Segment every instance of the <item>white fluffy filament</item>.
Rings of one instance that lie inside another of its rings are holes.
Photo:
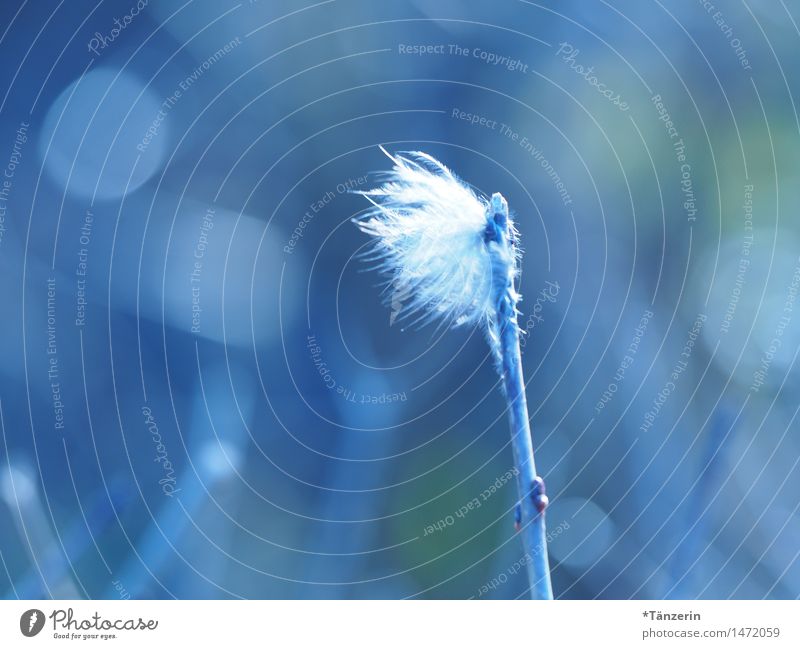
[[[373,203],[373,208],[355,222],[360,229],[374,238],[366,257],[377,262],[377,268],[387,276],[386,302],[392,307],[393,317],[412,326],[425,324],[437,318],[452,326],[479,324],[485,326],[491,342],[495,344],[493,327],[499,295],[516,273],[516,254],[513,244],[513,226],[510,221],[503,226],[510,234],[508,238],[488,238],[496,226],[492,219],[491,202],[473,191],[440,162],[422,151],[392,155],[382,149],[394,164],[393,169],[385,173],[385,181],[378,187],[361,193]]]

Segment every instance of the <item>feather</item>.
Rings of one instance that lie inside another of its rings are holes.
[[[497,351],[498,310],[503,299],[510,298],[511,316],[515,316],[517,296],[513,285],[517,273],[519,253],[515,244],[516,234],[505,200],[497,193],[489,199],[478,194],[453,174],[445,165],[424,152],[410,152],[392,155],[381,148],[395,165],[391,170],[382,174],[383,183],[373,189],[357,192],[372,202],[372,208],[354,221],[362,231],[374,238],[364,257],[386,276],[388,281],[384,297],[392,312],[392,321],[404,321],[407,326],[422,326],[437,319],[452,327],[475,325],[484,327],[492,347]]]
[[[372,207],[354,223],[374,239],[364,256],[388,277],[384,298],[392,309],[391,321],[410,318],[412,326],[438,320],[448,326],[479,325],[483,328],[492,351],[508,407],[519,495],[519,529],[527,555],[534,558],[527,564],[532,596],[538,599],[553,599],[547,555],[544,513],[547,503],[543,480],[536,475],[521,358],[517,305],[520,298],[515,289],[520,253],[516,242],[518,238],[506,201],[501,194],[495,193],[488,199],[477,194],[440,162],[422,151],[391,155],[382,149],[394,164],[378,187],[360,193],[370,200]]]

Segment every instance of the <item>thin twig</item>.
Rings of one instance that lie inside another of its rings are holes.
[[[520,251],[517,242],[518,236],[505,199],[498,192],[489,199],[478,196],[439,161],[422,152],[392,155],[383,150],[396,166],[386,175],[387,181],[377,188],[361,193],[374,205],[356,224],[375,239],[367,255],[390,279],[394,291],[390,299],[393,317],[410,318],[411,325],[438,320],[453,326],[480,325],[485,331],[507,399],[520,501],[517,521],[525,550],[532,597],[536,599],[553,599],[547,554],[544,512],[548,502],[543,480],[536,475],[522,370],[517,317],[518,294],[515,289]]]

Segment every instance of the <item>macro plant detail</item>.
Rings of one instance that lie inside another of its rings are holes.
[[[392,312],[392,320],[414,328],[438,321],[440,327],[478,326],[483,330],[491,350],[507,404],[519,498],[514,517],[526,555],[531,598],[553,599],[546,542],[545,513],[548,502],[544,482],[536,471],[522,368],[517,306],[521,298],[515,289],[521,253],[519,238],[506,199],[498,192],[488,198],[481,196],[430,155],[419,151],[391,154],[381,148],[394,164],[392,170],[380,173],[381,184],[373,189],[355,192],[366,197],[373,206],[353,222],[373,239],[363,257],[385,276],[384,297]]]

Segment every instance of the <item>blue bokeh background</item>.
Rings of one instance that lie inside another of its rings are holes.
[[[523,247],[521,319],[528,330],[523,355],[538,467],[548,483],[554,591],[562,598],[795,598],[800,596],[800,454],[797,353],[800,348],[798,196],[800,7],[794,2],[598,2],[289,0],[38,3],[16,1],[0,6],[0,293],[4,316],[0,321],[0,591],[5,597],[164,598],[513,598],[526,595],[521,546],[513,528],[514,491],[507,422],[492,362],[480,331],[405,330],[382,303],[378,279],[357,256],[368,240],[349,221],[368,205],[349,189],[366,189],[388,162],[379,149],[428,151],[483,193],[503,192],[515,213]]]

